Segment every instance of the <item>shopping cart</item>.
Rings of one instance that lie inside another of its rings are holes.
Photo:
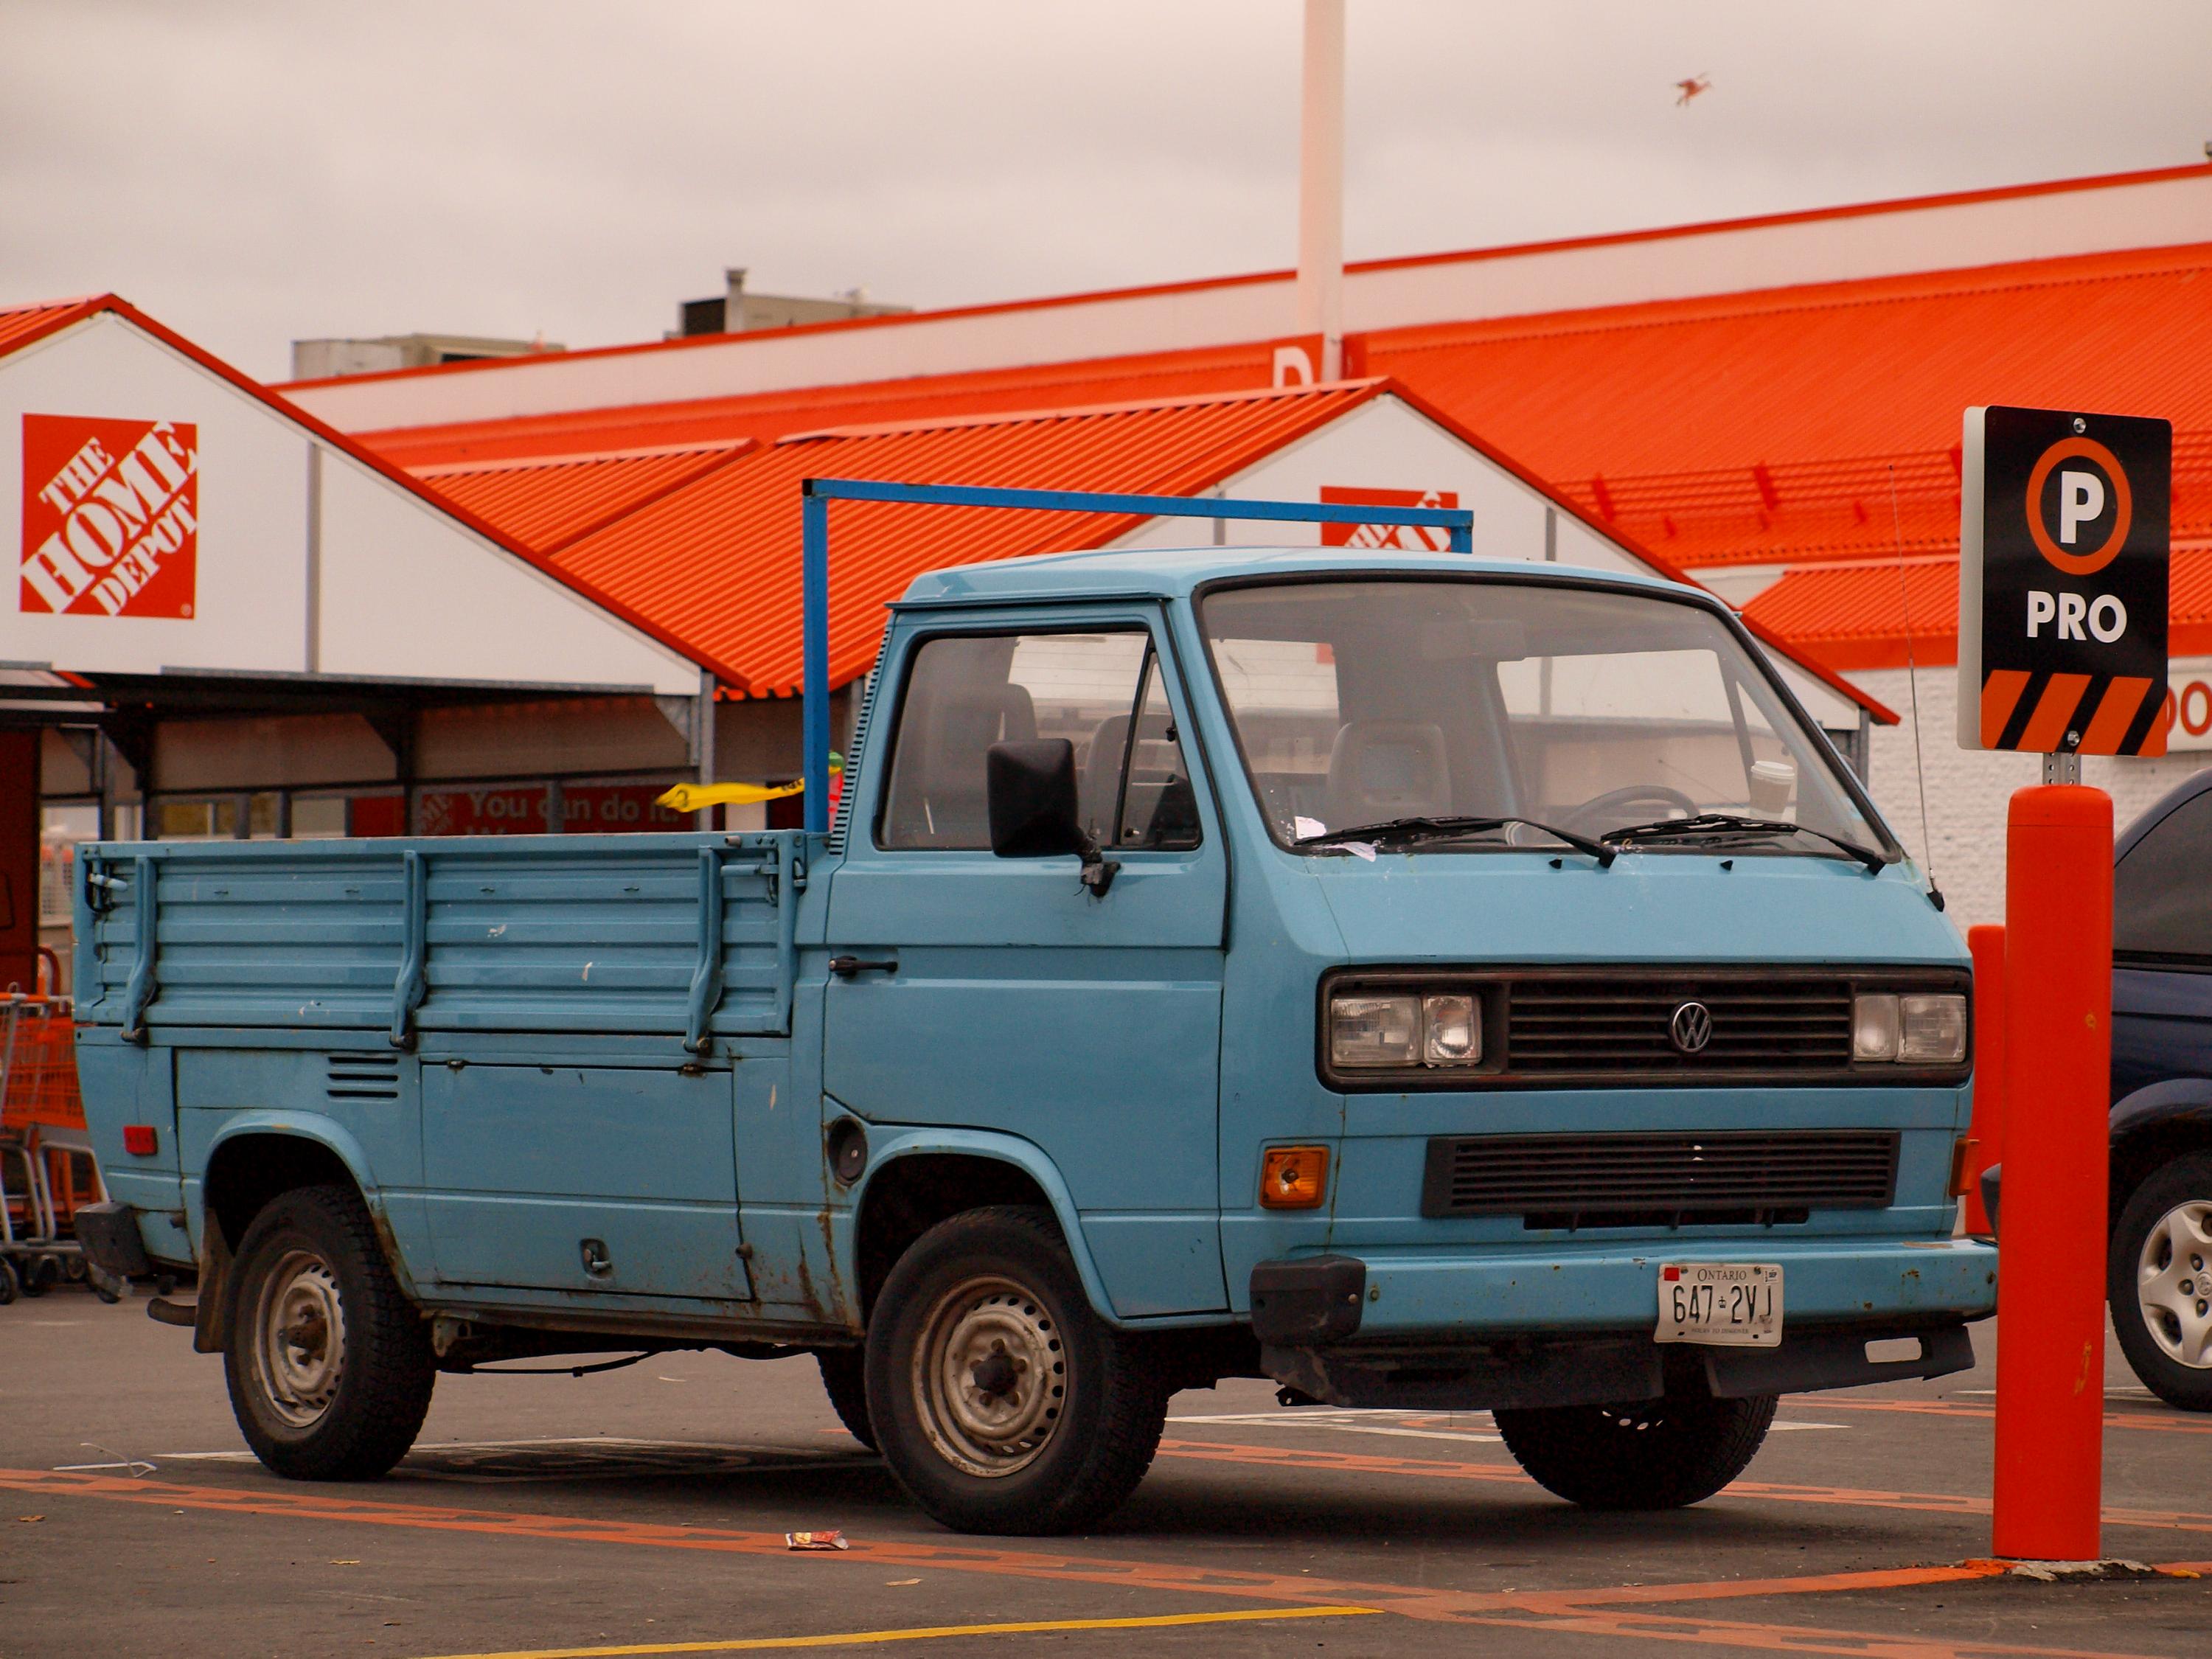
[[[120,1300],[123,1283],[87,1261],[73,1234],[76,1209],[105,1199],[78,1093],[70,1002],[48,988],[58,981],[58,962],[42,951],[52,967],[38,994],[29,995],[12,988],[0,998],[0,1304],[14,1301],[18,1294],[40,1295],[63,1280],[88,1281],[106,1302]]]

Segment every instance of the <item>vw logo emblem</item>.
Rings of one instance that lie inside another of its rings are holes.
[[[1699,1002],[1691,1001],[1679,1005],[1670,1020],[1669,1034],[1672,1045],[1683,1054],[1696,1054],[1706,1048],[1712,1035],[1712,1018],[1707,1007]]]

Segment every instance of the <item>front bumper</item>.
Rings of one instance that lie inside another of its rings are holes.
[[[1803,1242],[1706,1239],[1671,1249],[1627,1252],[1601,1246],[1535,1261],[1397,1249],[1262,1261],[1252,1273],[1252,1323],[1268,1375],[1300,1393],[1340,1406],[1464,1410],[1626,1402],[1675,1395],[1741,1397],[1948,1375],[1974,1363],[1965,1323],[1994,1311],[1996,1252],[1972,1240]],[[1725,1348],[1655,1342],[1659,1269],[1664,1261],[1779,1261],[1784,1271],[1783,1342],[1774,1348]],[[1899,1353],[1869,1357],[1869,1342],[1894,1338],[1917,1339]]]
[[[1658,1271],[1668,1261],[1764,1261],[1784,1266],[1784,1328],[1887,1323],[1900,1329],[1984,1318],[1996,1310],[1997,1254],[1988,1243],[1966,1239],[1910,1240],[1853,1237],[1785,1242],[1770,1237],[1700,1238],[1692,1241],[1588,1245],[1490,1255],[1429,1247],[1395,1247],[1261,1263],[1253,1274],[1255,1298],[1272,1280],[1279,1309],[1286,1278],[1326,1273],[1338,1297],[1347,1270],[1308,1265],[1357,1261],[1361,1273],[1357,1321],[1319,1340],[1295,1323],[1271,1328],[1270,1313],[1254,1302],[1255,1330],[1265,1344],[1273,1328],[1286,1344],[1348,1340],[1434,1338],[1446,1343],[1600,1331],[1650,1330],[1656,1322]]]

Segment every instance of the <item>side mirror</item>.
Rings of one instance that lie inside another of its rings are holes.
[[[1080,821],[1073,744],[1065,738],[996,743],[987,751],[987,799],[992,849],[1000,857],[1031,858],[1076,854],[1083,858],[1083,884],[1103,897],[1120,866],[1103,859],[1096,843],[1085,832]]]

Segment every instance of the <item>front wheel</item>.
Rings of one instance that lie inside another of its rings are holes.
[[[878,1442],[870,1421],[866,1393],[865,1355],[859,1347],[817,1349],[816,1358],[826,1395],[843,1426],[864,1446],[872,1451],[878,1449]]]
[[[1591,1406],[1496,1411],[1494,1419],[1508,1450],[1529,1476],[1556,1495],[1589,1509],[1652,1511],[1693,1504],[1719,1492],[1741,1474],[1760,1446],[1776,1413],[1778,1396],[1718,1400],[1664,1399],[1620,1406]]]
[[[296,1480],[372,1480],[386,1473],[410,1448],[427,1413],[435,1377],[435,1360],[424,1323],[400,1290],[383,1256],[368,1208],[351,1188],[325,1185],[289,1190],[271,1200],[247,1227],[229,1278],[226,1373],[236,1420],[253,1452],[271,1471]]]
[[[2130,1196],[2114,1231],[2108,1253],[2108,1297],[2117,1336],[2131,1367],[2145,1386],[2171,1405],[2191,1410],[2212,1411],[2212,1154],[2197,1153],[2174,1159],[2155,1171]]]
[[[1078,1530],[1119,1506],[1140,1480],[1154,1455],[1164,1421],[1167,1392],[1143,1350],[1094,1315],[1066,1248],[1048,1212],[1003,1206],[957,1215],[930,1230],[897,1261],[877,1299],[866,1346],[868,1412],[891,1472],[927,1513],[953,1529],[987,1534],[1056,1534]]]

